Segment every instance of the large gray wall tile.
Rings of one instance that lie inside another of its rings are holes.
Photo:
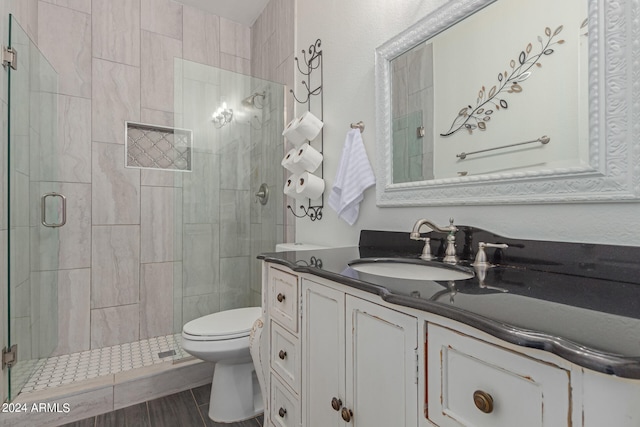
[[[83,98],[60,95],[58,99],[58,159],[57,176],[59,181],[91,183],[91,100]]]
[[[185,6],[183,9],[183,58],[204,64],[215,66],[219,66],[219,55],[220,51],[219,34],[220,21],[218,16],[210,14],[194,8]]]
[[[38,9],[38,44],[40,49],[51,63],[59,75],[59,93],[68,95],[88,98],[91,97],[91,15],[90,15],[40,1]]]
[[[251,32],[250,28],[243,25],[221,17],[220,20],[220,52],[247,59],[251,59]]]
[[[183,235],[183,294],[186,296],[207,294],[219,290],[219,226],[216,224],[185,224]]]
[[[152,187],[142,186],[141,191],[141,263],[172,261],[176,259],[176,250],[177,244],[176,237],[175,208],[176,204],[181,204],[181,190],[170,187]]]
[[[1,2],[4,3],[8,3],[10,7],[8,11],[14,14],[21,26],[24,30],[35,43],[38,39],[38,0],[27,0],[17,1],[15,0],[11,2]],[[8,32],[4,34],[8,34]]]
[[[124,144],[125,132],[125,121],[140,121],[140,68],[94,58],[93,63],[92,116],[92,141]]]
[[[100,348],[139,340],[139,304],[128,305],[96,309],[91,310],[91,348]]]
[[[141,313],[140,324],[140,338],[143,339],[171,334],[173,329],[173,288],[174,266],[174,262],[141,264],[141,282],[140,309]]]
[[[136,66],[140,66],[140,0],[104,0],[92,2],[93,57],[99,58],[115,62]]]
[[[95,308],[116,306],[137,303],[139,299],[140,237],[139,225],[122,225],[120,226],[93,226],[91,307]]]
[[[140,218],[140,169],[125,168],[124,145],[98,143],[94,142],[92,159],[93,169],[92,196],[92,212],[93,224],[139,224]]]
[[[220,310],[225,310],[247,306],[250,300],[250,283],[251,279],[250,268],[250,257],[221,258],[220,263]]]
[[[171,112],[174,107],[174,58],[182,56],[182,41],[172,38],[146,31],[142,31],[141,90],[141,105],[146,108]]]
[[[90,349],[90,309],[91,275],[91,269],[78,269],[76,270],[59,270],[58,275],[58,345],[53,355],[67,354]]]
[[[190,321],[208,314],[214,313],[220,311],[220,293],[216,291],[211,293],[194,296],[186,296],[182,299],[183,309],[183,325]]]
[[[182,5],[172,0],[141,0],[141,29],[160,34],[180,40],[182,40],[183,24]]]

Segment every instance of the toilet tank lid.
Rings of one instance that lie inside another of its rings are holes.
[[[196,336],[215,336],[220,337],[225,336],[229,337],[241,334],[248,334],[256,320],[261,316],[262,311],[261,307],[248,307],[223,311],[207,315],[193,320],[185,324],[183,328],[183,332]]]
[[[304,243],[280,243],[276,245],[276,252],[295,251],[314,250],[321,249],[325,249],[328,247],[319,245]]]

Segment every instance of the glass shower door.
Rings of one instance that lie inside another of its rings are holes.
[[[57,312],[58,300],[57,293],[59,233],[66,220],[66,200],[59,190],[60,183],[56,182],[58,161],[57,150],[57,74],[13,16],[9,16],[9,45],[17,53],[8,70],[8,117],[8,221],[9,229],[8,272],[9,276],[8,301],[8,335],[9,347],[17,345],[17,360],[9,369],[9,400],[14,399],[40,365],[57,347]]]

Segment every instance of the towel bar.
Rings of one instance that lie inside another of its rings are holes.
[[[467,153],[463,152],[455,156],[463,160],[467,157],[467,156],[480,153],[512,147],[527,144],[538,142],[544,145],[550,142],[550,138],[546,135],[534,140],[517,143],[510,144],[497,147],[490,148],[476,151]]]

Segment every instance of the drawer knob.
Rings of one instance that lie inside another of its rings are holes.
[[[343,407],[341,413],[342,419],[346,422],[350,422],[351,419],[353,415],[353,412],[345,407]]]
[[[281,293],[280,292],[277,296],[278,303],[279,302],[283,302],[285,299],[285,295]]]
[[[333,397],[331,401],[331,405],[332,407],[335,411],[339,411],[342,406],[342,404],[341,400],[335,397]]]
[[[284,418],[287,413],[286,409],[281,407],[278,412],[278,415],[282,418]]]
[[[287,352],[283,350],[280,350],[278,355],[281,360],[284,360],[286,358],[287,354]]]
[[[473,393],[473,399],[476,407],[481,411],[487,414],[493,412],[493,399],[491,395],[481,390],[478,390]]]

